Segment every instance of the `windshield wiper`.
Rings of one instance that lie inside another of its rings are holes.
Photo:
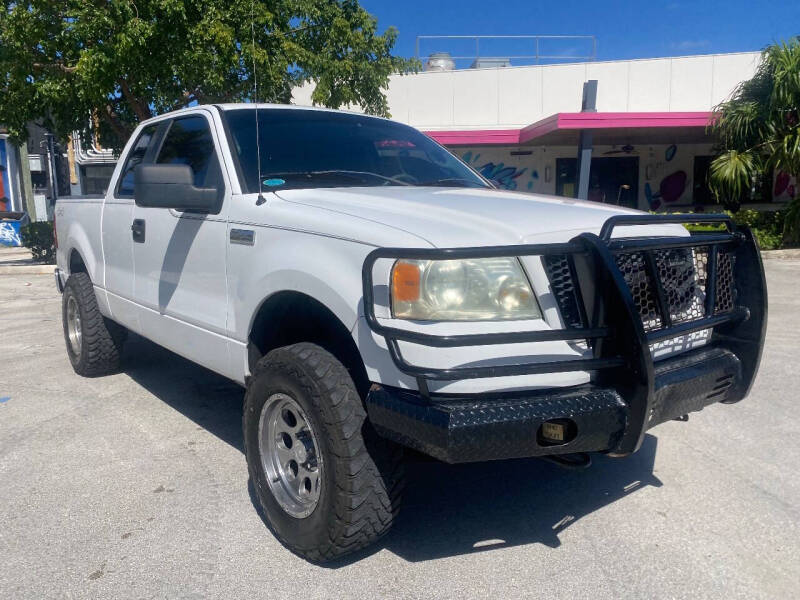
[[[451,178],[446,178],[418,183],[417,186],[432,186],[455,187],[482,187],[474,181],[464,178],[453,177]]]
[[[407,186],[411,185],[410,183],[402,181],[393,177],[385,176],[377,173],[351,170],[328,170],[324,171],[312,171],[311,174],[318,174],[322,175],[331,174],[337,174],[357,176],[369,176],[389,182]]]

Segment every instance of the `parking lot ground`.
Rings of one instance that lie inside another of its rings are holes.
[[[800,260],[771,260],[766,263],[770,297],[770,321],[762,368],[750,398],[734,406],[714,405],[690,417],[689,423],[669,422],[651,430],[640,452],[624,460],[599,456],[589,470],[571,472],[535,459],[453,466],[418,459],[411,463],[403,510],[391,534],[375,547],[331,566],[313,566],[284,549],[268,530],[255,508],[242,449],[241,418],[242,388],[134,335],[125,347],[123,372],[106,378],[84,379],[74,374],[67,360],[61,331],[60,299],[50,275],[0,275],[0,598],[457,598],[797,598],[800,581]]]

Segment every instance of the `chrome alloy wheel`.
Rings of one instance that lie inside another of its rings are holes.
[[[316,437],[310,423],[297,402],[286,394],[277,393],[270,396],[262,408],[259,420],[259,454],[271,493],[280,506],[290,515],[297,518],[304,518],[311,514],[318,504],[321,488],[323,463]]]
[[[70,294],[67,300],[67,309],[66,313],[67,327],[67,335],[72,352],[77,356],[81,354],[82,338],[82,333],[80,311],[76,298]]]

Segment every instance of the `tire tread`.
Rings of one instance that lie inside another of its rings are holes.
[[[125,336],[124,328],[104,317],[99,309],[91,280],[87,273],[79,272],[70,275],[65,287],[64,312],[65,328],[66,335],[66,293],[73,293],[77,300],[81,314],[82,343],[83,349],[81,355],[75,360],[71,360],[74,370],[82,376],[93,377],[110,374],[119,370],[121,349]],[[68,351],[72,359],[68,338],[67,340]]]
[[[280,538],[283,543],[299,554],[314,562],[326,562],[356,551],[375,542],[389,531],[398,511],[404,482],[402,449],[378,436],[369,424],[364,406],[346,369],[334,356],[319,346],[309,343],[299,343],[274,350],[261,358],[254,370],[253,378],[268,370],[279,369],[294,378],[315,405],[326,402],[329,410],[320,412],[328,435],[336,435],[335,439],[331,439],[332,453],[335,457],[336,479],[334,519],[328,524],[327,540],[314,548],[295,548],[289,540]]]

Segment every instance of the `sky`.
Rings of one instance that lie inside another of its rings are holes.
[[[542,2],[535,0],[360,0],[361,5],[376,17],[381,31],[392,25],[400,32],[394,53],[399,56],[414,56],[417,35],[594,35],[597,39],[597,60],[609,60],[748,51],[759,50],[771,42],[800,34],[800,0],[728,0],[723,2],[706,0],[684,1],[589,1],[563,0],[556,2]],[[424,56],[435,50],[448,50],[454,55],[474,54],[474,42],[422,41],[420,54]],[[548,41],[540,51],[552,54],[587,54],[591,49],[590,43],[577,40]],[[498,42],[485,42],[481,55],[532,54],[532,46],[522,47],[522,42]]]

